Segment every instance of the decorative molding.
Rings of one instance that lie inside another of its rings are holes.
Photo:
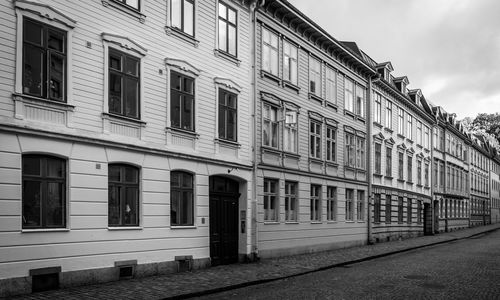
[[[230,79],[219,77],[215,77],[214,79],[214,83],[220,85],[227,87],[229,89],[231,89],[236,91],[239,93],[241,92],[242,88],[242,87],[232,80]]]
[[[147,52],[147,49],[143,47],[139,44],[127,37],[109,33],[103,32],[101,36],[103,40],[108,42],[119,46],[125,49],[133,51],[140,55],[145,56]]]
[[[166,57],[164,61],[167,66],[171,68],[175,68],[191,74],[198,77],[201,72],[201,70],[193,66],[193,65],[186,61],[180,59],[170,58]]]
[[[43,18],[45,18],[49,20],[58,22],[62,24],[71,28],[75,28],[77,22],[69,17],[48,5],[39,3],[21,0],[16,0],[14,4],[16,8],[22,9],[38,15]]]

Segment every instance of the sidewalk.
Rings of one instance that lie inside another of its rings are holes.
[[[500,229],[500,223],[441,234],[433,236],[426,236],[404,240],[317,253],[262,260],[256,263],[228,265],[182,273],[113,282],[103,284],[78,287],[26,295],[12,298],[13,299],[181,299],[272,281],[284,278],[363,261],[375,258],[465,238]]]

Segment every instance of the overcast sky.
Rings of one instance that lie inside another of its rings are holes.
[[[339,41],[355,41],[360,48],[377,62],[391,61],[394,68],[392,73],[395,77],[406,75],[410,82],[409,89],[420,88],[426,98],[437,105],[443,106],[446,111],[456,113],[459,119],[466,117],[475,117],[478,113],[485,112],[491,113],[500,111],[500,0],[288,0],[295,6]]]

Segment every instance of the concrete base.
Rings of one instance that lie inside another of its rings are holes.
[[[104,268],[83,270],[63,272],[59,273],[60,287],[65,288],[77,286],[97,284],[120,280],[119,275],[119,267]],[[24,294],[32,293],[32,276],[4,279],[0,279],[0,297],[6,297]],[[145,264],[139,264],[135,266],[133,278],[137,278],[177,273],[179,268],[178,262],[174,261]],[[198,269],[207,268],[211,266],[210,258],[192,259],[192,269]]]
[[[424,231],[394,231],[392,232],[384,232],[374,233],[373,236],[373,241],[376,243],[387,242],[406,239],[422,236],[424,235]]]
[[[281,257],[295,255],[305,254],[319,252],[328,251],[337,249],[354,247],[359,246],[366,245],[368,241],[364,240],[358,240],[354,241],[350,241],[333,243],[323,244],[316,244],[309,246],[296,247],[292,248],[268,249],[259,251],[258,256],[260,258],[268,258]]]

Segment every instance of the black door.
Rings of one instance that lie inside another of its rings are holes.
[[[238,187],[238,182],[222,177],[210,177],[209,201],[210,237],[210,254],[212,266],[223,264],[228,264],[238,262],[238,202],[239,198]]]
[[[433,220],[432,216],[431,205],[430,203],[424,203],[424,235],[431,235],[432,233],[432,224]]]

